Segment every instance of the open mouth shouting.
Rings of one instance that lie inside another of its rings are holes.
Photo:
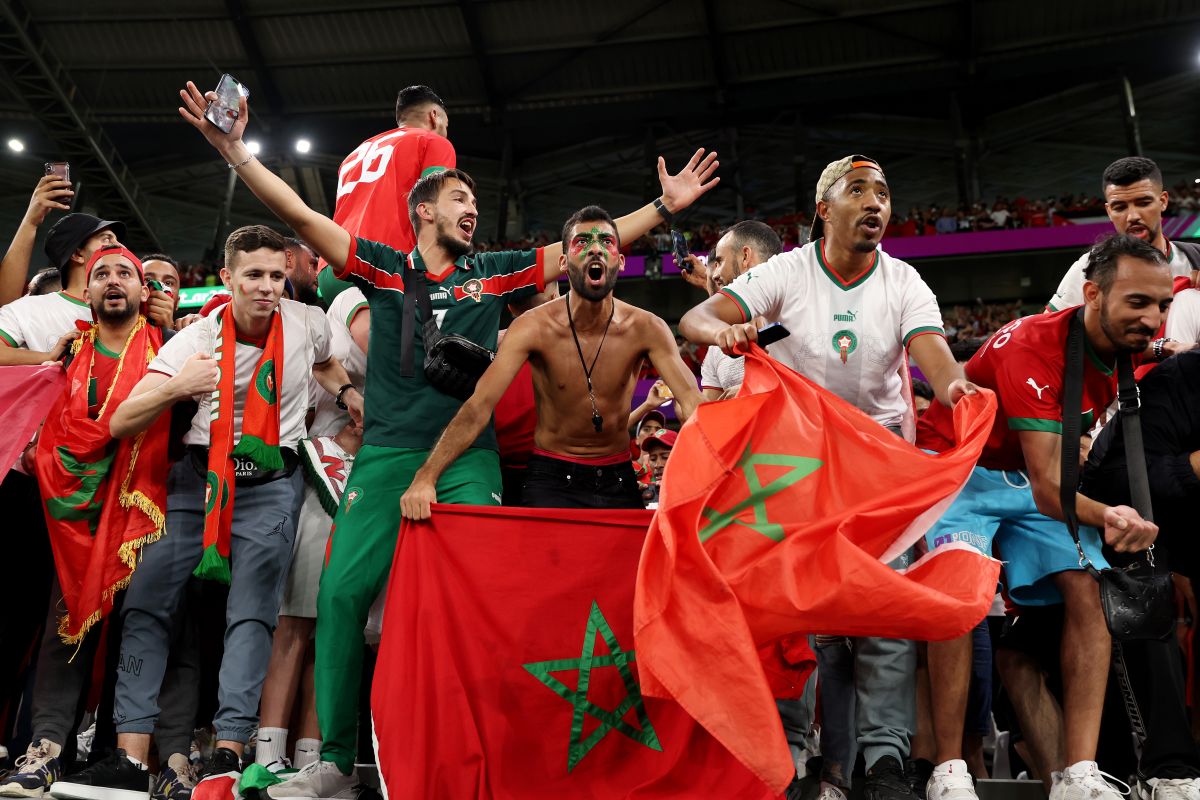
[[[465,238],[469,241],[472,237],[476,226],[476,219],[472,216],[465,216],[459,220],[458,227],[465,234]]]
[[[599,259],[591,259],[585,265],[585,274],[589,282],[599,285],[603,283],[606,275],[607,263]]]
[[[881,216],[874,214],[870,214],[859,220],[859,229],[869,238],[873,238],[881,234],[883,229],[883,222]]]

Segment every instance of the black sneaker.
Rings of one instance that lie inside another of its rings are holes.
[[[883,756],[867,772],[864,788],[864,800],[915,800],[915,796],[900,762],[892,756]]]
[[[209,758],[204,762],[197,775],[197,782],[216,776],[241,772],[241,759],[239,755],[229,748],[217,747]]]
[[[906,772],[910,788],[919,800],[926,800],[926,785],[934,770],[934,764],[926,759],[910,759],[906,765]]]
[[[150,788],[150,774],[147,768],[140,768],[130,761],[125,751],[118,748],[112,755],[79,772],[56,781],[51,787],[50,796],[64,800],[148,800]]]

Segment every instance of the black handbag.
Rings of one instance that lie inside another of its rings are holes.
[[[1153,544],[1144,557],[1124,567],[1097,570],[1084,553],[1079,537],[1075,503],[1078,486],[1080,436],[1083,381],[1083,308],[1070,321],[1066,353],[1062,399],[1062,444],[1060,497],[1063,513],[1080,557],[1079,565],[1097,579],[1107,627],[1115,641],[1166,639],[1175,629],[1174,588],[1170,572],[1156,568]],[[1148,522],[1153,520],[1149,486],[1139,417],[1140,399],[1129,354],[1121,353],[1117,359],[1119,413],[1124,437],[1127,470],[1133,506]]]
[[[425,353],[423,372],[427,381],[439,391],[464,402],[473,394],[476,384],[495,357],[495,353],[460,335],[442,333],[433,314],[424,272],[407,267],[404,272],[405,293],[401,353],[401,376],[413,377],[414,345],[416,322],[416,306],[420,305],[421,313],[425,320],[422,326]]]

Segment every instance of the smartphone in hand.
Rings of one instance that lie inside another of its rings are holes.
[[[681,270],[689,273],[693,272],[693,266],[687,259],[689,251],[686,239],[682,233],[675,229],[671,229],[672,251],[676,264]]]
[[[68,162],[48,162],[44,164],[45,176],[54,175],[70,183],[70,166]]]
[[[221,78],[215,90],[216,98],[209,102],[204,113],[205,118],[225,133],[229,133],[240,115],[240,97],[249,97],[249,90],[242,84],[226,72]]]

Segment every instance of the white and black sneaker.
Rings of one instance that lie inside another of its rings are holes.
[[[1144,780],[1140,780],[1135,783],[1134,796],[1140,800],[1200,800],[1200,778],[1180,779],[1151,778]]]
[[[332,761],[318,760],[307,765],[283,782],[267,788],[266,794],[274,800],[285,798],[343,798],[353,796],[357,781],[354,775],[344,775]]]
[[[112,755],[79,772],[56,781],[50,788],[50,796],[64,800],[148,800],[150,793],[150,774],[147,768],[138,766],[129,758],[124,750],[118,748]]]

